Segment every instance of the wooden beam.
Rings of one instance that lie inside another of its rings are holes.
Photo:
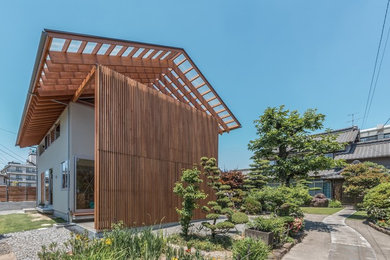
[[[170,70],[172,70],[179,76],[184,83],[191,91],[201,102],[206,108],[214,117],[217,121],[224,129],[228,131],[228,127],[218,115],[215,111],[205,99],[195,88],[191,81],[189,81],[187,77],[183,74],[179,68],[175,67],[174,67]],[[172,71],[169,72],[172,74]],[[183,88],[185,87],[183,86],[182,86]]]
[[[49,51],[51,63],[56,64],[77,64],[92,65],[99,64],[107,66],[112,66],[116,65],[121,66],[147,67],[154,68],[168,68],[169,64],[167,60],[151,59],[139,59],[131,57],[125,57],[109,56],[89,54],[67,53]]]
[[[94,66],[83,81],[80,86],[76,91],[72,99],[72,102],[76,102],[82,93],[84,89],[87,85],[89,81],[90,81],[96,70],[96,66]]]

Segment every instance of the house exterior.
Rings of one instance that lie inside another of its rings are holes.
[[[36,161],[36,154],[35,149],[31,149],[29,153],[28,158],[25,163],[14,162],[10,162],[1,170],[0,177],[0,185],[14,186],[21,187],[35,187],[37,179],[37,172],[35,163]]]
[[[336,159],[342,159],[349,163],[354,163],[370,161],[384,166],[390,169],[390,125],[379,125],[375,128],[360,130],[356,126],[331,132],[338,135],[337,139],[339,142],[346,143],[345,149],[336,153],[328,155]],[[329,198],[340,200],[348,203],[351,199],[343,196],[342,187],[344,180],[343,176],[341,174],[343,169],[331,169],[315,172],[311,172],[309,175],[314,178],[310,187],[314,187],[318,189],[311,191],[313,195],[320,192],[325,194]]]
[[[240,127],[238,121],[185,51],[179,48],[49,30],[43,30],[34,69],[17,138],[17,145],[24,147],[37,145],[38,189],[38,202],[43,210],[51,210],[54,215],[70,220],[80,218],[93,217],[96,231],[110,228],[113,222],[122,221],[128,226],[138,226],[146,224],[177,222],[178,218],[175,208],[180,205],[179,198],[173,194],[172,189],[183,168],[190,168],[204,156],[218,158],[218,135]],[[203,188],[213,197],[212,190],[203,182]],[[195,217],[204,219],[204,214],[198,211]]]

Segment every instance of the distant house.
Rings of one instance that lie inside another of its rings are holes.
[[[37,175],[36,164],[35,166],[36,158],[36,154],[35,149],[31,149],[29,153],[28,158],[25,163],[14,162],[10,162],[1,170],[0,179],[0,185],[4,184],[8,186],[29,187],[36,187]]]
[[[356,127],[353,127],[332,131],[332,133],[338,135],[337,140],[340,142],[346,143],[345,149],[336,153],[328,155],[336,159],[344,159],[348,163],[354,163],[370,161],[384,166],[390,169],[390,125],[379,125],[375,128],[360,130]],[[347,201],[348,198],[343,197],[342,187],[344,179],[342,175],[342,169],[332,169],[315,172],[311,172],[309,175],[314,178],[311,187],[317,188],[317,190],[311,192],[314,194],[319,192],[324,193],[327,197],[339,200]]]
[[[326,155],[335,159],[342,159],[349,163],[356,163],[370,161],[384,166],[390,170],[390,125],[379,125],[375,128],[359,130],[357,126],[331,131],[330,133],[337,136],[337,141],[346,144],[342,150],[335,153],[330,153]],[[322,170],[314,172],[309,172],[310,182],[309,187],[313,189],[309,191],[312,196],[318,193],[323,193],[329,198],[340,200],[348,202],[349,198],[343,196],[342,186],[344,181],[342,174],[343,169],[339,169]],[[277,182],[270,182],[268,185],[273,186],[281,185]],[[249,173],[250,169],[240,169],[245,174]]]
[[[204,156],[218,158],[218,135],[240,127],[239,122],[185,51],[180,48],[49,30],[44,30],[42,35],[16,143],[21,147],[38,145],[38,200],[44,210],[52,210],[54,215],[67,219],[93,218],[95,230],[110,229],[112,222],[123,221],[126,226],[172,222],[179,221],[175,208],[180,205],[180,200],[172,191],[175,182],[179,180],[180,173],[183,168],[190,168]],[[203,186],[210,194],[209,199],[214,196],[204,181]],[[204,214],[197,210],[195,218],[205,218]]]

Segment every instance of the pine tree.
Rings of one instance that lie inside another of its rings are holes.
[[[251,192],[259,190],[264,187],[267,183],[268,182],[267,171],[268,171],[270,167],[269,168],[270,165],[268,160],[254,159],[254,163],[250,165],[251,169],[249,173],[248,173],[244,183],[244,187],[246,191]]]
[[[214,190],[216,196],[216,200],[210,201],[206,204],[209,206],[205,206],[201,209],[207,213],[206,218],[211,220],[211,223],[207,222],[203,222],[202,225],[207,228],[210,229],[212,237],[215,238],[216,234],[221,233],[225,233],[236,226],[231,220],[234,213],[232,209],[233,205],[228,196],[228,191],[231,187],[227,185],[222,184],[221,179],[221,173],[216,164],[216,158],[201,157],[201,164],[204,170],[204,174],[207,176],[208,182],[207,184]],[[225,216],[229,219],[217,223],[217,220],[222,216]]]

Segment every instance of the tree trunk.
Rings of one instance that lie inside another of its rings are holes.
[[[288,188],[290,186],[290,182],[291,178],[290,176],[287,176],[285,180],[285,184]]]

